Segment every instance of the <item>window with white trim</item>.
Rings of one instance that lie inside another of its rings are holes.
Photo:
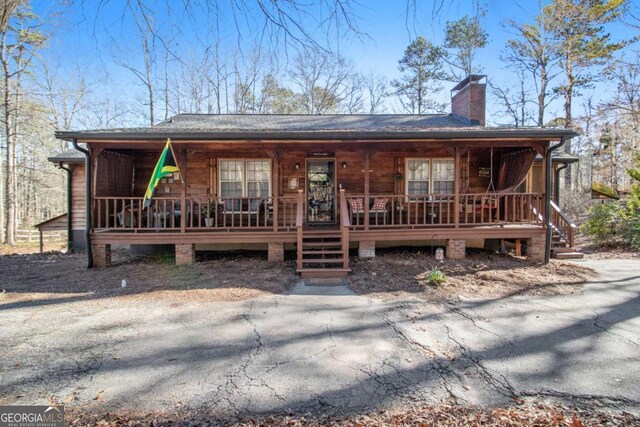
[[[453,159],[442,159],[415,158],[406,160],[406,191],[408,196],[416,196],[432,194],[451,194],[454,192],[455,166]]]
[[[427,159],[408,159],[406,163],[407,174],[407,195],[420,195],[429,194],[430,190],[430,161]]]
[[[219,160],[219,193],[220,197],[269,197],[271,190],[271,164],[269,160],[257,159],[249,160]]]
[[[446,159],[434,159],[432,162],[432,168],[433,194],[450,194],[454,193],[454,183],[455,179],[454,164],[454,160]]]
[[[246,193],[247,197],[268,197],[270,194],[270,162],[265,160],[246,160],[246,167],[247,172],[246,176],[247,188]]]

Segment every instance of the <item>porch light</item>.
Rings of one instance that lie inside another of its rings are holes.
[[[436,260],[440,262],[443,262],[444,260],[444,250],[441,248],[437,248],[435,254]]]
[[[395,178],[397,181],[401,181],[403,180],[403,176],[402,173],[398,172],[397,174],[396,172]]]
[[[342,162],[342,168],[345,169],[347,168],[347,162]]]
[[[300,165],[299,163],[295,163],[295,169],[298,170],[300,169]]]

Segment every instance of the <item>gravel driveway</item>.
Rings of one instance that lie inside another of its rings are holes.
[[[463,301],[454,305],[432,305],[416,298],[384,301],[353,295],[346,288],[297,286],[292,293],[235,302],[220,302],[112,297],[83,300],[42,301],[0,306],[0,404],[36,404],[57,401],[70,406],[83,405],[89,410],[175,410],[204,407],[224,415],[289,411],[338,411],[347,413],[419,402],[436,403],[444,400],[485,405],[504,404],[516,400],[543,397],[640,412],[640,261],[590,260],[587,265],[600,272],[602,276],[575,293],[556,296],[525,296],[486,300]]]

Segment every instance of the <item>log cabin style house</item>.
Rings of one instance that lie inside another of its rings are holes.
[[[472,75],[455,86],[452,92],[452,113],[427,115],[211,115],[181,114],[153,127],[56,132],[57,138],[71,142],[77,150],[49,159],[68,167],[70,178],[70,238],[79,243],[86,235],[89,263],[102,268],[110,263],[110,245],[174,245],[177,264],[194,263],[196,251],[247,248],[265,248],[271,261],[282,261],[286,250],[296,250],[298,271],[304,276],[329,277],[345,275],[349,270],[349,248],[357,248],[361,257],[375,256],[375,247],[394,245],[441,245],[449,258],[464,258],[466,247],[482,247],[487,240],[509,239],[534,260],[548,260],[552,247],[563,253],[571,250],[574,226],[551,199],[555,170],[572,159],[552,156],[565,140],[576,136],[572,129],[485,127],[485,76]],[[150,207],[143,207],[143,195],[166,139],[170,138],[181,173],[162,180]]]

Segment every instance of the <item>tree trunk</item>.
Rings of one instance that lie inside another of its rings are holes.
[[[143,47],[145,66],[145,74],[146,82],[145,82],[148,92],[149,104],[149,108],[150,126],[153,127],[155,123],[154,112],[154,101],[153,84],[152,73],[151,54],[147,38],[143,35]]]
[[[5,120],[6,160],[5,200],[6,217],[5,218],[5,238],[4,243],[11,245],[15,245],[15,181],[15,167],[13,161],[15,159],[13,155],[15,142],[12,130],[13,126],[12,121],[12,105],[10,89],[11,81],[8,60],[5,56],[5,52],[3,52],[2,63],[3,71]]]
[[[565,112],[565,128],[572,128],[572,99],[573,89],[575,82],[575,78],[573,74],[572,61],[567,53],[566,58],[565,68],[567,81],[565,91],[565,102],[564,106]],[[572,165],[569,164],[565,172],[565,179],[571,189],[574,184],[572,177]],[[572,153],[572,147],[571,138],[565,142],[565,151],[568,155]]]
[[[546,97],[546,93],[548,82],[548,78],[547,73],[546,66],[542,65],[540,72],[540,89],[538,95],[538,117],[537,122],[539,127],[545,127],[544,118]]]

